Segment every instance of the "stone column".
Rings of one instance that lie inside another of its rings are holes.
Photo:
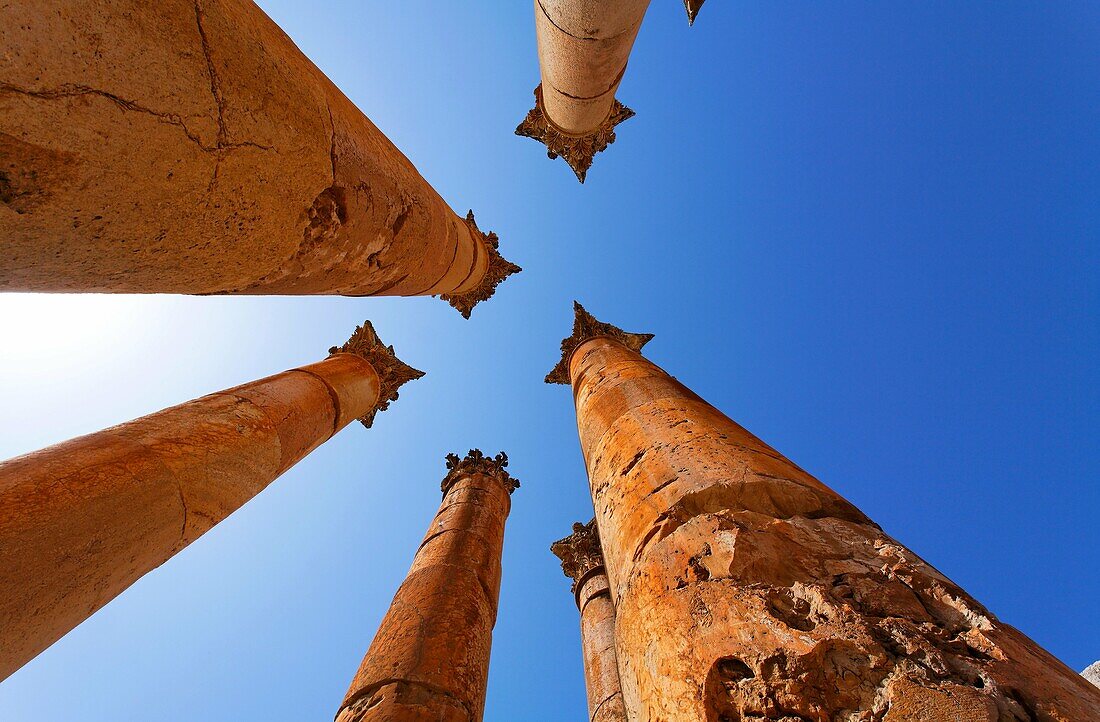
[[[635,114],[614,98],[626,68],[629,55],[650,0],[535,0],[534,5],[541,83],[535,90],[535,105],[515,133],[545,143],[550,158],[562,157],[570,166],[582,184],[595,155],[615,140],[614,127]]]
[[[387,408],[404,382],[424,375],[395,358],[392,347],[383,345],[368,322],[325,360],[210,395],[135,420],[0,463],[0,680],[5,678],[125,590],[236,510],[297,462],[357,417],[369,428],[377,411]]]
[[[478,722],[483,716],[493,627],[495,623],[501,575],[501,559],[505,522],[510,509],[510,495],[520,484],[505,470],[508,460],[503,452],[492,458],[472,449],[463,460],[451,453],[447,457],[448,473],[442,483],[443,501],[416,554],[406,580],[398,590],[336,716],[337,722],[364,722],[400,720],[404,722]]]
[[[627,718],[623,702],[615,649],[615,610],[611,598],[596,526],[594,520],[588,524],[574,523],[573,534],[554,543],[550,550],[561,559],[563,572],[574,581],[572,587],[580,614],[582,649],[590,722],[626,722]]]
[[[636,722],[689,722],[751,719],[850,720],[1091,720],[1100,708],[1100,691],[1015,629],[1003,623],[952,582],[884,532],[850,503],[722,414],[639,353],[651,335],[627,333],[593,318],[577,305],[573,335],[562,343],[563,358],[546,380],[572,384],[579,431],[616,613],[619,669],[627,711]]]
[[[499,255],[496,238],[453,212],[410,162],[251,0],[44,0],[0,5],[0,201],[0,291],[216,294],[440,295],[465,314],[517,268]]]

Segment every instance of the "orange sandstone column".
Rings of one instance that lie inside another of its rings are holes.
[[[0,5],[0,205],[0,291],[244,294],[440,295],[465,314],[518,267],[500,258],[495,235],[480,232],[471,217],[458,217],[410,162],[251,0],[44,0]]]
[[[369,427],[376,413],[397,397],[400,385],[423,374],[398,360],[366,322],[343,347],[333,348],[328,359],[204,397],[0,464],[0,680],[8,676],[130,586],[232,513],[319,445],[356,418]]]
[[[574,523],[573,534],[554,543],[550,550],[561,559],[563,572],[574,581],[572,587],[580,614],[581,622],[582,650],[590,722],[626,722],[627,718],[622,695],[615,649],[615,610],[611,598],[596,526],[594,520],[588,524]]]
[[[535,105],[515,133],[545,143],[550,158],[564,157],[582,184],[595,155],[615,140],[614,127],[635,114],[615,99],[615,94],[626,69],[628,58],[650,0],[534,0],[541,83],[535,90]]]
[[[639,353],[651,335],[630,334],[594,319],[578,305],[573,335],[562,343],[563,359],[546,380],[572,384],[578,423],[615,610],[619,669],[627,711],[638,722],[686,722],[760,719],[925,721],[930,720],[1094,720],[1100,705],[1100,691],[1015,629],[1003,623],[952,582],[883,531],[847,501],[722,414]]]
[[[505,523],[510,507],[510,495],[520,484],[505,471],[508,461],[503,451],[492,459],[473,449],[463,460],[453,453],[447,456],[448,473],[442,483],[443,501],[416,554],[406,580],[398,590],[336,716],[337,722],[478,722],[483,717],[493,627],[495,623],[501,575],[501,560]]]

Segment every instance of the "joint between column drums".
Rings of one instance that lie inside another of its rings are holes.
[[[333,422],[333,429],[328,438],[332,438],[340,429],[339,423],[342,416],[342,412],[340,400],[336,391],[327,380],[317,373],[301,368],[296,368],[291,370],[303,373],[319,380],[324,386],[332,402],[334,411]]]

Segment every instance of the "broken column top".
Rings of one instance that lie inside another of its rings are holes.
[[[503,258],[499,251],[499,239],[495,232],[484,233],[477,226],[473,211],[469,210],[466,221],[473,236],[482,240],[488,253],[488,264],[482,279],[474,289],[460,294],[443,294],[439,297],[459,311],[464,318],[469,319],[473,308],[481,301],[488,300],[495,292],[496,287],[509,276],[523,271],[521,267]]]
[[[552,122],[544,109],[541,83],[534,91],[535,105],[515,130],[515,134],[542,142],[546,146],[548,158],[554,159],[560,156],[569,164],[580,182],[584,183],[587,171],[592,165],[594,156],[615,141],[615,126],[634,116],[635,112],[617,100],[613,100],[611,109],[606,119],[590,132],[582,134],[571,134]]]
[[[574,523],[572,534],[551,544],[550,551],[560,559],[563,573],[573,581],[571,589],[575,594],[581,580],[590,573],[605,566],[595,520],[593,518],[588,524]]]
[[[376,406],[359,419],[367,428],[371,427],[377,413],[388,408],[390,402],[399,399],[398,389],[406,382],[424,377],[425,373],[406,364],[397,358],[392,345],[386,346],[378,336],[369,320],[358,326],[352,336],[342,346],[329,348],[330,355],[345,353],[356,355],[368,361],[379,375],[379,396]]]
[[[519,480],[511,476],[505,469],[508,465],[508,457],[502,450],[494,457],[486,456],[480,449],[471,449],[464,458],[460,458],[456,453],[447,454],[446,459],[447,474],[441,483],[441,489],[444,496],[459,479],[478,474],[489,476],[499,481],[510,495],[520,484]]]
[[[655,336],[652,334],[626,332],[613,325],[601,322],[587,312],[579,302],[574,301],[575,316],[572,335],[562,340],[561,345],[562,358],[545,378],[545,383],[571,384],[568,366],[571,355],[585,341],[599,337],[610,338],[637,352]]]

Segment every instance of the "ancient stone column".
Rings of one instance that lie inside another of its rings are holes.
[[[0,290],[60,292],[247,294],[439,295],[466,314],[508,275],[520,269],[499,256],[496,236],[479,231],[471,215],[458,217],[399,151],[251,0],[42,0],[0,4],[0,197]]]
[[[611,598],[595,520],[588,524],[574,523],[573,534],[552,544],[551,551],[561,559],[563,572],[573,580],[572,588],[580,614],[583,660],[590,722],[626,722],[627,718],[623,702],[615,649],[615,610]]]
[[[495,623],[501,576],[501,559],[505,522],[510,509],[510,495],[520,484],[504,470],[509,460],[503,452],[492,458],[472,449],[464,459],[449,453],[441,506],[414,558],[411,569],[396,594],[336,716],[337,722],[477,722],[483,718],[492,632]]]
[[[535,90],[535,106],[516,130],[516,134],[544,142],[550,158],[563,157],[582,184],[595,156],[615,140],[614,127],[635,114],[614,98],[626,68],[629,55],[650,0],[534,0],[535,20],[542,83]]]
[[[577,305],[573,335],[562,343],[563,358],[546,381],[572,384],[578,424],[616,616],[618,666],[628,715],[637,722],[686,722],[760,719],[921,721],[928,720],[1094,720],[1100,705],[1100,691],[1014,628],[999,621],[968,594],[883,531],[850,503],[718,411],[639,353],[651,335],[627,333],[593,318]]]
[[[378,411],[387,408],[401,384],[424,375],[396,358],[392,348],[382,344],[368,321],[341,347],[332,349],[328,359],[207,396],[0,464],[0,680],[8,676],[130,586],[228,516],[319,445],[356,418],[369,427]]]

